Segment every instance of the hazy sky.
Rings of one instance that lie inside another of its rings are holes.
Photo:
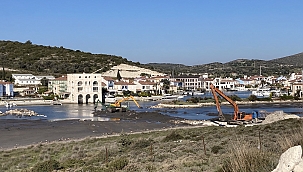
[[[240,58],[268,60],[303,52],[303,0],[285,0],[47,0],[0,0],[0,40],[9,40],[23,42],[31,40],[34,44],[56,46],[62,46],[66,48],[99,54],[101,53],[121,56],[129,60],[142,63],[156,62],[179,63],[190,65],[203,64],[213,62],[226,62]]]

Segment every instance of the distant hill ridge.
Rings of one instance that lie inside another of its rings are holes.
[[[288,56],[275,59],[271,60],[270,61],[270,62],[281,63],[291,65],[298,66],[302,66],[303,62],[303,52],[300,53]]]
[[[296,54],[291,56],[284,57],[267,61],[252,59],[238,59],[225,63],[215,62],[207,64],[200,64],[189,66],[183,64],[163,63],[155,63],[141,64],[138,62],[133,62],[119,56],[103,54],[94,54],[87,52],[83,52],[79,50],[73,50],[62,47],[54,47],[34,44],[30,41],[23,43],[15,41],[0,41],[0,55],[1,63],[5,68],[9,68],[18,71],[4,71],[5,79],[10,80],[10,75],[12,72],[17,73],[30,73],[34,74],[59,76],[63,74],[72,73],[89,73],[97,71],[100,73],[107,71],[113,67],[122,64],[126,64],[141,67],[163,73],[176,75],[183,74],[191,74],[208,73],[216,77],[241,77],[244,75],[255,75],[260,74],[260,66],[262,66],[262,75],[287,75],[293,72],[299,72],[303,66],[303,53]]]

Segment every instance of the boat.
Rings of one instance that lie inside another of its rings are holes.
[[[105,102],[108,103],[115,103],[117,100],[115,96],[113,95],[106,95],[105,98]]]
[[[163,93],[163,97],[160,99],[165,100],[177,100],[179,96],[178,95],[164,94]]]
[[[62,103],[58,101],[54,101],[50,104],[53,105],[62,105]]]
[[[271,93],[270,88],[260,88],[255,91],[252,91],[252,95],[254,95],[258,97],[270,97]]]
[[[14,103],[12,103],[6,102],[5,107],[10,108],[14,106],[18,106]]]
[[[202,92],[193,92],[193,95],[204,95],[204,93]]]

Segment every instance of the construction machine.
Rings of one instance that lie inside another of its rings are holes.
[[[133,96],[128,96],[130,97],[125,97],[120,100],[118,100],[114,103],[110,104],[102,104],[102,110],[107,110],[107,111],[112,113],[113,112],[117,112],[117,111],[121,112],[125,112],[127,108],[126,107],[122,107],[121,104],[123,102],[130,99],[134,101],[136,105],[136,106],[140,108],[140,106],[138,102],[137,102]],[[95,110],[97,107],[98,103],[102,103],[98,100],[95,105]]]
[[[222,112],[219,100],[217,94],[218,94],[232,105],[234,109],[234,112],[232,120],[228,122],[236,122],[237,124],[237,121],[243,121],[247,122],[252,121],[252,114],[247,114],[244,112],[240,112],[237,104],[227,96],[221,91],[212,84],[210,86],[213,96],[215,100],[216,105],[219,115],[219,119],[220,121],[224,121],[226,120]]]

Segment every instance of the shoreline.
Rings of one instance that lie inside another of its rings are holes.
[[[269,104],[267,105],[276,104],[282,104],[299,103],[303,103],[303,100],[288,100],[284,101],[280,100],[275,100],[273,101],[235,101],[236,104],[241,105],[256,105]],[[150,108],[156,108],[154,109],[161,108],[198,108],[206,106],[215,106],[217,105],[213,102],[209,102],[207,103],[199,103],[195,104],[181,105],[173,104],[159,103],[159,104],[152,107]],[[228,102],[222,102],[221,105],[230,105],[230,103]]]
[[[55,101],[51,100],[35,100],[37,99],[29,100],[17,100],[11,99],[13,100],[4,100],[0,101],[0,106],[5,106],[6,104],[6,102],[13,103],[14,103],[18,106],[19,105],[53,105],[51,104]],[[234,101],[239,105],[246,105],[265,104],[278,104],[297,103],[303,103],[303,100],[274,100],[272,101]],[[162,102],[152,108],[161,108],[165,107],[170,108],[191,108],[207,106],[215,106],[215,102],[199,103],[195,104],[181,105],[170,104],[164,103],[168,101],[160,101]],[[63,104],[78,104],[67,100],[61,100],[57,102],[59,102]],[[153,101],[146,99],[138,98],[137,101]],[[231,103],[226,102],[222,102],[221,105],[228,105]],[[89,104],[94,104],[92,103],[91,103]]]
[[[116,117],[120,117],[120,120],[114,121],[93,121],[69,120],[52,121],[44,120],[30,120],[8,119],[0,119],[0,131],[1,135],[0,140],[0,150],[6,150],[11,149],[44,143],[49,143],[82,139],[89,138],[95,138],[119,135],[122,133],[137,133],[153,131],[159,131],[165,129],[184,127],[191,125],[185,124],[179,124],[173,123],[173,120],[182,119],[168,116],[156,112],[140,113],[131,111],[127,113],[114,113]],[[98,114],[101,116],[113,115],[114,114]]]

